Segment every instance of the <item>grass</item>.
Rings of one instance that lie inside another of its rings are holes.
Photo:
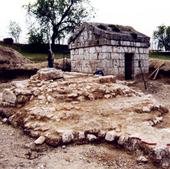
[[[42,53],[25,53],[21,52],[23,53],[21,54],[32,61],[36,62],[40,62],[47,61],[48,54]],[[69,58],[69,55],[68,54],[56,53],[55,54],[54,58],[57,59],[65,58],[65,57]]]
[[[150,53],[150,58],[158,59],[163,60],[170,60],[170,55],[165,55],[158,53]]]
[[[26,53],[22,52],[23,55],[27,58],[34,62],[40,62],[47,61],[48,54],[42,53]],[[158,53],[150,53],[150,58],[153,58],[163,60],[170,60],[170,55],[165,55]],[[61,59],[66,57],[67,58],[71,57],[68,55],[70,54],[56,53],[55,54],[55,59]]]

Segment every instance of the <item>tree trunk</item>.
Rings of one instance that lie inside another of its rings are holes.
[[[54,26],[53,28],[53,32],[51,40],[52,40],[52,49],[54,52],[55,42],[58,35],[58,27]]]
[[[52,39],[52,43],[51,48],[52,46],[52,51],[54,51],[55,41],[56,37],[55,39],[54,35],[53,33]]]

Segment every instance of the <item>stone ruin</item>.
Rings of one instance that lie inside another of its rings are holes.
[[[71,51],[71,67],[73,72],[93,73],[97,70],[102,70],[105,75],[114,75],[126,79],[134,79],[136,75],[141,74],[141,70],[144,73],[148,73],[149,69],[149,54],[150,38],[143,34],[128,26],[113,25],[109,24],[93,23],[84,23],[73,35],[69,40],[69,47]],[[140,63],[142,69],[140,69]]]
[[[168,109],[160,104],[150,95],[146,95],[140,91],[136,91],[126,85],[121,81],[117,81],[115,77],[111,75],[102,77],[79,73],[63,73],[62,71],[54,69],[41,69],[33,76],[30,79],[22,81],[13,81],[10,88],[4,90],[0,95],[0,116],[6,119],[4,120],[14,126],[22,128],[24,132],[34,138],[37,145],[45,143],[51,146],[56,147],[62,145],[74,143],[76,144],[99,143],[107,143],[119,146],[129,151],[135,152],[139,152],[163,167],[170,167],[170,132],[169,128],[160,129],[155,127],[158,123],[161,123],[164,117],[165,113],[168,113]]]

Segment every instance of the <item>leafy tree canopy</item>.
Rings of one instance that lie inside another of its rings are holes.
[[[155,30],[153,35],[154,39],[158,41],[158,47],[159,49],[163,49],[163,47],[166,51],[169,50],[170,50],[170,26],[160,25],[159,27],[158,25],[156,32]]]
[[[16,43],[20,42],[19,41],[20,33],[22,32],[21,28],[17,22],[13,21],[11,21],[9,25],[9,34],[14,38]]]
[[[29,31],[28,36],[29,34],[28,43],[31,44],[42,44],[49,43],[47,42],[47,38],[46,35],[47,37],[46,30],[42,29],[39,30],[37,27],[37,29],[35,28],[31,28]]]
[[[92,17],[93,17],[94,11],[88,0],[36,0],[36,2],[32,4],[29,4],[26,6],[29,14],[32,16],[34,16],[42,29],[50,29],[51,33],[52,46],[53,45],[54,45],[56,41],[56,40],[60,40],[60,39],[65,37],[67,33],[73,32],[77,26],[79,26],[82,22],[86,21]]]

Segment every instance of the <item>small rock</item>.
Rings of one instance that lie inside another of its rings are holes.
[[[46,169],[46,165],[45,164],[41,164],[36,168],[39,169]]]
[[[118,140],[118,144],[120,145],[124,145],[127,140],[128,142],[128,137],[129,139],[128,135],[124,134],[126,135],[121,135]]]
[[[144,106],[142,109],[143,112],[150,112],[150,107]]]
[[[59,79],[63,78],[63,72],[60,70],[58,70],[54,68],[42,68],[44,69],[40,69],[37,73],[37,74],[31,77],[33,80],[35,79],[47,81],[45,80],[52,80]]]
[[[67,96],[70,98],[74,98],[78,97],[78,93],[72,93]]]
[[[40,145],[44,143],[46,138],[43,136],[41,136],[36,140],[34,142],[36,145]]]
[[[38,100],[45,100],[46,99],[45,96],[41,95],[39,97],[38,95]]]
[[[0,159],[4,158],[4,155],[1,154],[0,157]]]
[[[48,95],[47,97],[47,101],[50,103],[52,103],[54,100],[54,98]]]
[[[62,149],[66,149],[66,146],[64,145],[63,144]]]
[[[110,94],[107,94],[103,96],[105,97],[103,98],[108,99],[112,97]]]
[[[25,144],[24,147],[28,149],[34,150],[35,148],[35,143],[27,143],[29,144]]]
[[[116,79],[115,76],[109,75],[107,76],[100,76],[99,79],[99,83],[116,83]]]
[[[62,139],[63,143],[70,143],[74,138],[73,132],[71,131],[65,131],[62,135]]]
[[[156,117],[153,121],[155,125],[161,122],[162,122],[163,118],[164,117]]]
[[[90,142],[98,140],[97,139],[97,137],[95,135],[91,134],[87,134],[87,138]]]
[[[9,103],[14,104],[16,103],[17,99],[16,95],[13,93],[14,92],[9,89],[5,89],[2,94],[2,101]]]
[[[76,99],[81,102],[85,100],[85,97],[84,96],[80,96]]]
[[[6,119],[5,117],[2,121],[3,123],[7,123],[8,121],[7,117]]]
[[[170,165],[170,163],[169,159],[165,159],[167,160],[162,160],[161,165],[162,168],[165,169],[169,169]]]
[[[113,129],[112,131],[109,131],[106,133],[105,140],[111,142],[115,140],[116,133]]]
[[[81,140],[86,138],[84,132],[79,132],[79,134],[78,138]]]
[[[143,157],[142,155],[138,157],[137,162],[138,163],[147,163],[148,161],[148,160],[144,155]]]

